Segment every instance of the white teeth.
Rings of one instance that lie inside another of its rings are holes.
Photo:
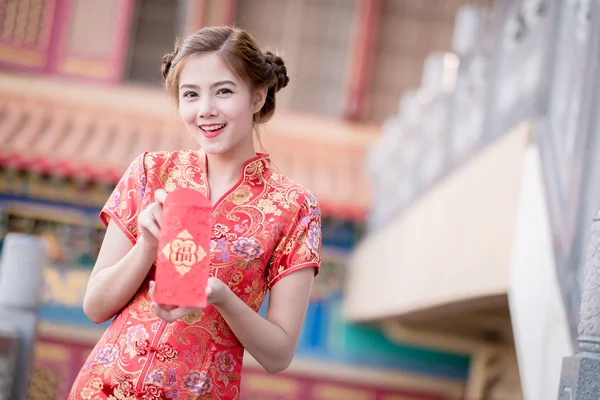
[[[226,125],[224,124],[220,125],[217,125],[201,127],[204,131],[214,131],[222,128]]]

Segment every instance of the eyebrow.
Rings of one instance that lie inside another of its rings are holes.
[[[229,84],[233,86],[237,86],[236,85],[233,81],[227,80],[222,80],[224,81],[219,81],[212,84],[211,83],[211,87],[215,87],[224,85]],[[186,89],[184,88],[193,89],[199,89],[199,86],[194,84],[184,84],[182,85],[181,85],[180,89]]]

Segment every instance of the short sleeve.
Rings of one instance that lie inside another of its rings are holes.
[[[114,221],[132,242],[135,244],[138,236],[138,216],[142,207],[142,201],[146,186],[146,173],[144,163],[145,153],[142,153],[132,162],[116,186],[105,205],[100,212],[100,218],[107,227],[110,221]]]
[[[268,286],[270,290],[279,280],[291,273],[304,268],[315,268],[315,276],[319,271],[321,260],[322,239],[321,234],[321,217],[320,208],[316,199],[312,194],[309,194],[291,222],[287,233],[280,241],[273,255],[273,260],[270,266],[268,277]]]

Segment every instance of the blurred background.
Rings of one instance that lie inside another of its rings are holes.
[[[4,260],[0,274],[0,392],[18,382],[23,399],[64,400],[77,373],[107,324],[96,326],[81,311],[86,285],[105,231],[97,214],[130,161],[141,152],[193,147],[170,101],[163,92],[160,71],[161,57],[172,50],[177,38],[205,26],[233,24],[249,30],[264,48],[279,49],[290,71],[291,85],[280,93],[276,117],[260,131],[264,147],[280,170],[315,193],[323,207],[323,267],[315,285],[295,360],[287,372],[268,376],[250,356],[246,357],[241,399],[280,400],[519,400],[557,399],[562,358],[576,351],[577,323],[590,225],[600,205],[599,60],[600,2],[586,0],[4,0],[0,1],[0,238],[15,232],[41,236],[48,247],[48,262],[43,261],[42,303],[24,308],[1,297],[30,278],[23,260]]]

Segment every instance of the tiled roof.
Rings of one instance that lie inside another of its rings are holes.
[[[66,83],[45,83],[40,80],[29,86],[22,82],[16,85],[12,79],[13,88],[5,84],[0,91],[0,165],[88,179],[116,183],[130,162],[143,151],[172,150],[197,147],[182,125],[177,116],[154,91],[141,92],[137,89],[125,89],[88,88]],[[370,191],[364,175],[364,161],[366,149],[378,134],[378,129],[314,116],[280,112],[267,126],[261,128],[261,136],[266,152],[270,153],[275,166],[289,177],[313,191],[320,199],[324,209],[330,214],[353,218],[362,217],[370,202]]]
[[[185,135],[164,135],[165,120],[161,118],[144,117],[72,104],[59,103],[48,100],[39,100],[0,95],[0,164],[14,167],[88,179],[113,181],[117,180],[134,157],[143,151],[160,149],[171,150],[187,147]]]

